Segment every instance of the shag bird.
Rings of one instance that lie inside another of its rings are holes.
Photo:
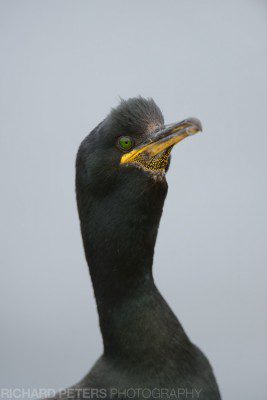
[[[203,354],[189,339],[178,320],[159,292],[153,280],[152,267],[155,244],[165,198],[167,193],[166,173],[170,163],[170,154],[173,146],[185,138],[202,130],[200,121],[194,118],[189,118],[177,123],[165,125],[162,113],[153,100],[139,97],[122,101],[82,142],[78,151],[76,165],[76,195],[82,236],[86,259],[88,263],[96,300],[103,343],[103,354],[84,378],[71,388],[58,394],[58,398],[87,398],[85,393],[92,398],[132,398],[137,399],[167,398],[215,400],[220,399],[218,387],[209,362]]]

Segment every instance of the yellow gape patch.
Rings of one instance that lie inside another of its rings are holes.
[[[144,152],[137,155],[131,163],[131,164],[135,164],[148,171],[155,172],[160,172],[165,173],[166,169],[168,165],[170,154],[171,151],[173,146],[172,146],[160,153],[152,157],[145,153]]]

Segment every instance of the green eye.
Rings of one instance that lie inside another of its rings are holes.
[[[133,140],[128,136],[123,136],[118,139],[118,141],[119,147],[124,150],[130,150],[132,148],[133,144]]]

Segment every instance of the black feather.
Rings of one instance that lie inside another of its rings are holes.
[[[157,129],[165,124],[162,113],[153,100],[140,97],[122,101],[92,132],[82,143],[78,151],[76,167],[76,188],[78,208],[85,254],[89,267],[96,299],[104,348],[103,354],[83,380],[73,387],[76,398],[83,398],[79,389],[104,389],[107,397],[111,397],[110,388],[116,388],[121,391],[131,388],[164,389],[180,389],[179,399],[191,398],[207,400],[220,400],[218,388],[208,360],[198,348],[190,342],[181,325],[155,286],[152,273],[152,267],[155,243],[165,198],[167,193],[167,183],[165,177],[158,177],[133,166],[121,168],[120,163],[121,153],[116,146],[117,137],[122,134],[133,135],[136,142],[149,135],[150,127]],[[140,392],[134,398],[142,398]]]

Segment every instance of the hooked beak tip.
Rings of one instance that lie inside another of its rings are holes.
[[[202,132],[203,129],[200,120],[196,118],[191,117],[185,120],[185,121],[189,126],[186,128],[188,135],[193,135],[197,133],[198,132]]]

